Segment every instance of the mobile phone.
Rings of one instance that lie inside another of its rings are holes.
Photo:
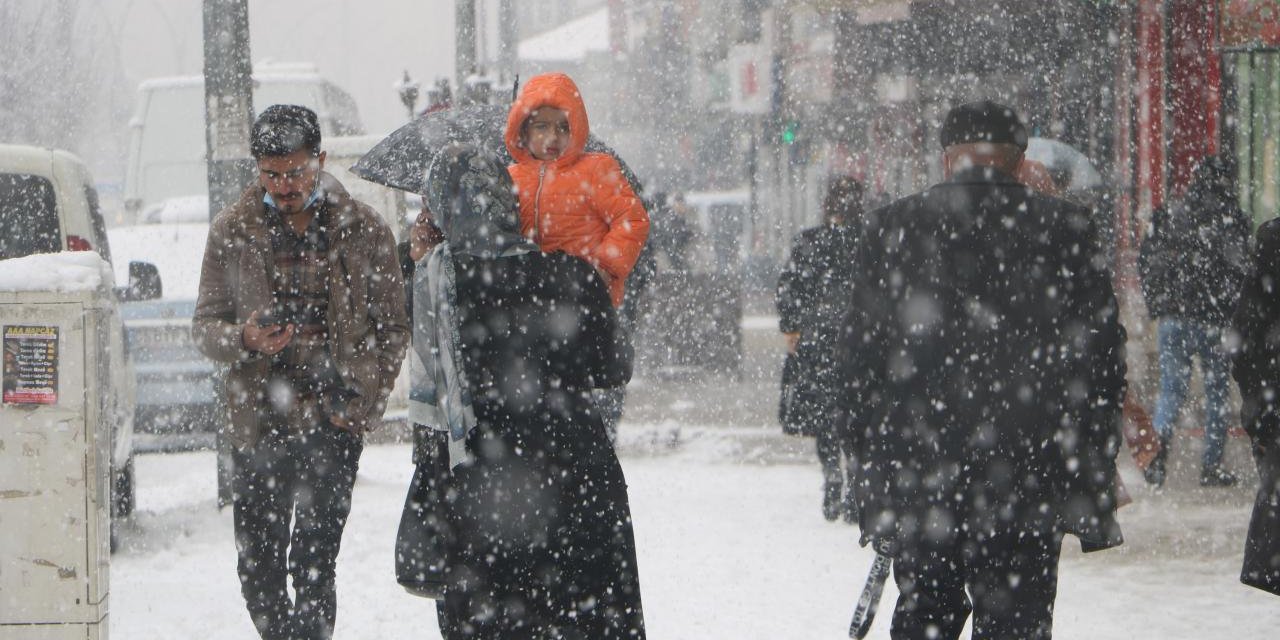
[[[259,315],[256,322],[257,326],[264,327],[283,324],[276,314],[272,312],[267,312]]]

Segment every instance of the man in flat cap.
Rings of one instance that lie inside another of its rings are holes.
[[[956,106],[947,116],[941,134],[945,182],[868,214],[855,270],[861,277],[842,338],[846,401],[858,431],[858,459],[864,461],[858,488],[863,542],[890,553],[900,594],[891,624],[893,639],[956,638],[972,612],[974,638],[1050,638],[1062,535],[1075,534],[1086,552],[1121,544],[1114,491],[1120,410],[1125,393],[1124,333],[1109,276],[1087,209],[1041,194],[1015,181],[1027,142],[1026,130],[1010,108],[987,101]]]

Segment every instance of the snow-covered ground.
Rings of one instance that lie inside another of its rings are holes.
[[[623,462],[630,488],[648,633],[651,639],[797,639],[842,638],[873,555],[857,546],[855,527],[822,521],[818,507],[819,472],[802,441],[781,439],[770,429],[623,424]],[[1122,639],[1143,638],[1195,639],[1274,638],[1280,628],[1280,600],[1237,583],[1241,545],[1248,514],[1247,490],[1212,494],[1175,484],[1161,494],[1148,491],[1129,467],[1125,472],[1136,502],[1121,512],[1129,543],[1119,550],[1084,556],[1070,537],[1063,558],[1054,634],[1060,638]],[[211,452],[142,455],[137,460],[138,514],[111,566],[111,636],[128,640],[255,637],[238,590],[230,511],[219,512],[214,505],[214,458]],[[408,595],[393,581],[392,544],[411,469],[407,445],[369,445],[363,458],[338,568],[339,592],[338,638],[438,638],[432,602]],[[885,638],[896,592],[890,583],[870,638]]]

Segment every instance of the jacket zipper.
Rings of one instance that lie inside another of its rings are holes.
[[[541,237],[542,227],[540,203],[540,199],[547,167],[547,163],[541,163],[539,170],[539,179],[537,189],[535,195],[535,220],[534,239],[535,243],[541,244]]]

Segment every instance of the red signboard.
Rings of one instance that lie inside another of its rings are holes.
[[[1219,41],[1223,47],[1237,48],[1280,47],[1280,0],[1221,0]]]

